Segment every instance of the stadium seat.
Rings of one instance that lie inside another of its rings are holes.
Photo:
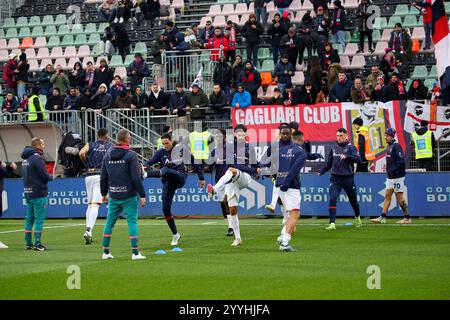
[[[113,55],[109,64],[110,67],[116,67],[123,66],[123,63],[122,56],[118,55]]]
[[[58,65],[61,65],[62,69],[66,70],[70,68],[67,66],[67,62],[65,58],[57,58],[54,65],[55,69]]]
[[[31,37],[36,38],[40,36],[44,36],[44,31],[42,26],[35,26],[32,30]]]
[[[95,57],[99,56],[102,52],[101,52],[102,50],[100,44],[95,44],[97,45],[94,45],[92,50],[91,52],[91,56]]]
[[[234,15],[235,13],[234,9],[234,5],[232,4],[225,4],[222,9],[222,13],[221,14],[225,16]]]
[[[22,27],[19,32],[18,37],[21,38],[29,37],[31,36],[31,32],[29,27]]]
[[[22,40],[22,44],[18,47],[21,49],[25,49],[33,47],[33,38],[29,37],[27,37]]]
[[[226,26],[226,24],[225,17],[223,16],[215,16],[214,19],[213,26],[217,27],[221,27],[222,28]]]
[[[49,37],[50,36],[54,36],[58,34],[56,27],[57,26],[51,25],[50,25],[45,28],[45,36]]]
[[[358,50],[358,44],[354,43],[348,43],[346,46],[344,53],[344,55],[350,56],[354,56]],[[338,47],[340,47],[339,45]]]
[[[97,34],[92,34],[89,36],[89,40],[87,44],[92,45],[94,45],[100,42],[101,40],[100,34],[96,33]]]
[[[424,85],[429,89],[427,90],[431,90],[433,88],[433,84],[438,81],[436,80],[438,79],[432,78],[427,78],[426,80],[425,78]]]
[[[275,65],[273,60],[264,60],[260,71],[263,72],[273,72],[275,68]]]
[[[59,36],[63,36],[69,34],[71,34],[71,31],[68,25],[60,25],[58,30],[58,34]]]
[[[238,3],[236,6],[234,13],[240,15],[246,14],[249,13],[249,9],[248,11],[247,6],[245,3]]]
[[[266,9],[268,13],[271,13],[276,11],[274,2],[272,1],[270,1],[267,5]],[[270,19],[269,21],[271,21]]]
[[[4,29],[0,28],[0,39],[6,38],[5,37],[5,33]]]
[[[141,53],[146,60],[147,54],[147,47],[145,42],[137,42],[135,46],[133,52],[134,53]]]
[[[83,25],[81,24],[74,24],[68,29],[71,29],[71,33],[75,35],[76,34],[80,34],[84,33]]]
[[[258,51],[257,56],[259,60],[262,60],[271,59],[272,57],[270,50],[270,49],[266,47],[267,48],[259,48]]]
[[[418,23],[416,17],[411,15],[407,15],[409,16],[406,16],[403,23],[403,27],[409,28],[413,27],[418,26]]]
[[[263,86],[267,86],[271,84],[273,80],[272,77],[272,72],[270,71],[265,71],[260,73],[261,77],[261,82]]]
[[[437,67],[438,66],[434,65],[431,68],[431,69],[429,73],[428,77],[431,78],[437,79],[438,78]]]
[[[408,5],[402,4],[400,4],[396,6],[396,9],[394,15],[397,16],[408,16],[410,14],[409,10]],[[418,13],[418,11],[415,12]]]
[[[39,16],[31,16],[28,25],[30,27],[41,26],[41,20]]]
[[[303,85],[304,83],[304,73],[301,71],[297,71],[292,78],[292,81],[293,85]]]
[[[263,99],[264,97],[264,91],[262,87],[260,86],[257,90],[257,96],[259,99]]]
[[[378,56],[384,56],[386,52],[385,51],[386,48],[388,48],[388,42],[382,41],[380,41],[376,43],[374,54]]]
[[[350,60],[349,56],[341,56],[340,59],[340,66],[345,69],[349,68],[350,66]]]
[[[77,55],[77,51],[75,46],[68,46],[66,47],[65,48],[64,53],[64,57],[69,58],[78,56]]]
[[[14,18],[6,18],[3,23],[2,28],[11,28],[15,27],[15,22]]]
[[[68,60],[70,61],[67,63],[68,68],[71,70],[73,69],[76,62],[81,62],[79,58],[80,57],[72,57]]]
[[[172,3],[172,8],[177,9],[181,9],[185,7],[184,0],[173,0]]]
[[[47,65],[49,65],[53,66],[52,60],[48,58],[44,59],[42,59],[40,65],[39,69],[41,70],[45,69]]]
[[[18,38],[13,38],[9,40],[8,44],[7,49],[15,49],[19,48],[20,44],[20,42]]]
[[[420,66],[415,66],[413,74],[411,78],[414,79],[426,79],[428,76],[428,71],[426,66],[424,65],[418,65]]]
[[[221,15],[221,6],[219,5],[212,5],[210,8],[208,14],[206,15],[210,17],[214,17],[220,15]]]
[[[118,67],[116,68],[115,69],[114,76],[118,75],[124,80],[126,80],[127,76],[127,71],[125,67]]]
[[[231,15],[227,17],[227,21],[229,20],[239,25],[240,22],[239,17],[238,15]]]
[[[63,38],[62,42],[61,43],[62,46],[72,46],[74,43],[74,39],[73,35],[65,35]]]
[[[412,39],[412,51],[413,53],[417,53],[419,52],[421,48],[420,45],[420,41],[417,39]]]
[[[30,60],[29,58],[28,62],[30,66],[29,71],[31,72],[35,72],[39,71],[39,64],[37,60],[36,59],[32,59]]]
[[[348,36],[346,31],[346,41],[348,44],[348,42],[355,43],[359,43],[360,37],[360,32],[358,31],[354,31],[353,34],[350,34],[349,30],[348,32]],[[349,35],[350,37],[351,38],[347,38]],[[380,30],[375,30],[378,31]],[[372,35],[373,37],[373,34]],[[348,39],[350,40],[347,40]]]
[[[60,14],[56,16],[55,23],[57,25],[62,25],[66,24],[67,20],[66,15],[62,14]]]
[[[46,15],[43,17],[42,24],[43,26],[47,26],[54,25],[55,23],[54,19],[52,15]]]
[[[122,64],[126,67],[128,67],[134,60],[135,59],[133,54],[130,54],[126,56],[125,59],[124,63]]]
[[[313,9],[313,5],[310,0],[305,0],[303,1],[302,10],[307,10],[312,11]]]
[[[98,57],[97,57],[95,65],[97,67],[101,66],[100,65],[100,60],[105,59],[106,59],[106,60],[109,65],[109,60],[107,56],[100,56]]]
[[[9,39],[13,38],[17,38],[18,36],[17,29],[15,28],[9,28],[6,33],[5,38]]]
[[[342,5],[347,9],[356,9],[358,7],[359,3],[358,2],[360,1],[356,0],[345,0],[345,3]]]
[[[87,45],[82,45],[81,47],[80,45],[77,56],[81,58],[82,57],[86,57],[90,55],[90,47]]]
[[[82,45],[86,45],[88,42],[86,34],[78,34],[75,39],[74,41],[74,45],[78,46]],[[97,34],[92,34],[91,36],[95,35],[99,35]]]
[[[6,49],[8,45],[7,44],[7,40],[5,39],[1,39],[0,37],[0,50],[5,49]]]
[[[17,28],[24,27],[28,26],[28,21],[27,17],[19,17],[16,22],[15,28],[16,27]]]
[[[89,62],[93,62],[91,63],[95,64],[94,58],[92,57],[85,57],[83,60],[83,68],[85,68],[86,69],[88,61]]]
[[[210,20],[210,17],[204,16],[203,16],[200,21],[199,26],[199,28],[205,28],[206,24],[206,22]]]
[[[41,60],[47,58],[51,57],[50,56],[49,49],[50,48],[44,47],[41,48],[40,47],[37,53],[37,59]]]
[[[249,14],[243,14],[241,17],[239,26],[240,25],[244,25],[249,19]]]
[[[381,35],[380,30],[373,30],[372,36],[374,44],[375,43],[376,43],[381,40]]]
[[[48,44],[47,43],[46,37],[42,36],[43,37],[37,37],[35,42],[34,44],[34,48],[39,48],[44,47]]]
[[[26,54],[28,60],[29,59],[36,59],[36,53],[34,49],[32,48],[29,48],[25,49],[24,53]]]
[[[353,56],[352,61],[350,67],[350,69],[364,69],[365,65],[366,65],[365,58],[364,56],[360,55],[355,55],[357,56]]]
[[[376,17],[375,19],[373,28],[376,29],[380,30],[384,30],[386,28],[387,24],[387,19],[384,17]]]
[[[55,47],[53,48],[52,49],[50,54],[50,58],[55,59],[64,57],[64,53],[63,52],[62,47]]]
[[[19,57],[22,53],[22,50],[18,48],[14,48],[16,49],[12,49],[10,53],[14,53],[15,55]]]
[[[104,33],[104,31],[108,26],[109,28],[109,23],[101,23],[98,28],[97,33],[101,33],[100,34]]]
[[[289,10],[292,11],[298,11],[302,9],[302,4],[300,0],[293,0],[289,7]]]
[[[59,46],[60,44],[60,40],[59,36],[51,36],[48,41],[47,46],[51,48],[52,47]]]
[[[295,23],[299,23],[301,22],[303,17],[306,13],[306,11],[298,11],[294,16],[293,22]]]
[[[424,40],[425,38],[425,32],[423,27],[415,27],[412,34],[411,38],[413,39]]]
[[[402,19],[400,17],[396,16],[393,16],[389,18],[389,21],[387,25],[388,28],[394,28],[396,23],[398,23],[402,24]]]
[[[274,89],[278,87],[275,85],[269,85],[266,90],[266,92],[264,96],[264,99],[269,99],[273,97],[274,95]]]
[[[381,41],[385,41],[388,42],[390,40],[391,34],[393,30],[391,29],[384,29],[382,34]]]
[[[95,23],[88,23],[85,27],[85,33],[88,34],[97,33],[97,28]]]
[[[9,57],[8,50],[0,50],[0,62],[4,62],[9,60]]]
[[[444,4],[445,12],[448,16],[450,13],[450,2],[448,1],[447,0]]]

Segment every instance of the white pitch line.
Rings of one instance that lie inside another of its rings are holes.
[[[51,229],[62,228],[66,228],[78,226],[83,226],[86,224],[73,224],[71,225],[66,225],[52,226],[42,228],[44,229]],[[1,231],[0,234],[16,233],[20,232],[24,232],[24,229],[20,229],[18,230],[13,230],[5,231]]]

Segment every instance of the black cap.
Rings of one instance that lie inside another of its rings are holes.
[[[363,120],[359,117],[358,117],[354,119],[352,123],[360,126],[363,126]]]

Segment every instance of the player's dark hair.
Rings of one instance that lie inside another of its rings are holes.
[[[100,138],[102,138],[106,137],[106,136],[108,133],[109,132],[108,129],[104,128],[102,128],[98,130],[97,135]]]
[[[242,124],[238,124],[234,129],[234,132],[240,131],[247,132],[247,130],[246,126]]]
[[[340,128],[336,131],[342,133],[347,134],[347,130],[344,128]]]
[[[172,140],[172,134],[168,132],[165,133],[161,135],[161,140],[166,139],[170,140],[171,142]]]
[[[292,129],[296,130],[297,131],[299,127],[299,123],[294,121],[293,121],[289,123],[289,127]]]
[[[304,136],[304,133],[302,131],[298,130],[296,130],[292,135],[293,138],[300,137],[300,136]]]

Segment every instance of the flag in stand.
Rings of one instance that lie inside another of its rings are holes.
[[[203,76],[202,74],[203,70],[203,66],[202,66],[199,71],[194,80],[189,89],[189,91],[192,91],[192,87],[195,83],[196,84],[201,88],[202,88],[203,82]]]
[[[441,91],[450,93],[450,33],[443,0],[433,0],[432,7],[432,38],[434,43],[438,78],[440,82]]]

